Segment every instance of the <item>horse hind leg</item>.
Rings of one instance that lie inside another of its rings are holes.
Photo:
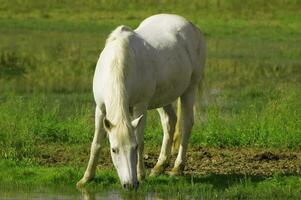
[[[186,154],[188,146],[188,141],[191,134],[191,132],[194,121],[193,106],[194,108],[195,95],[196,87],[192,86],[180,97],[180,108],[177,109],[181,109],[180,116],[180,120],[178,120],[178,124],[180,121],[179,131],[181,137],[180,138],[180,142],[178,154],[173,168],[170,173],[170,175],[179,175],[183,173],[184,167],[186,160]]]
[[[156,176],[162,173],[165,169],[168,166],[171,154],[171,147],[172,145],[176,122],[176,115],[173,108],[171,104],[161,108],[157,109],[159,113],[164,134],[163,139],[160,155],[157,162],[155,166],[151,171],[150,176]]]

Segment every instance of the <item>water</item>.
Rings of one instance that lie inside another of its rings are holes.
[[[79,192],[72,193],[52,192],[54,191],[49,192],[43,191],[45,192],[20,192],[22,193],[17,192],[6,194],[5,193],[1,195],[0,194],[0,199],[11,200],[25,199],[34,200],[67,200],[71,199],[88,200],[103,200],[107,199],[111,200],[116,199],[123,199],[117,191],[112,191],[105,194],[91,193],[82,194]]]
[[[22,190],[8,191],[0,191],[0,199],[3,200],[61,200],[128,200],[132,199],[155,200],[166,199],[160,197],[155,193],[127,192],[125,191],[121,192],[117,190],[105,191],[90,191],[83,189],[80,191],[75,190],[73,191],[56,191],[52,189],[46,188],[42,188],[42,189],[26,191]],[[173,199],[170,195],[167,199]]]

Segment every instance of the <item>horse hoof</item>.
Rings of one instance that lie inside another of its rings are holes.
[[[81,188],[85,186],[88,181],[87,179],[83,178],[81,180],[77,182],[76,186],[77,188]]]
[[[173,168],[169,173],[168,171],[168,175],[173,176],[179,176],[183,175],[183,171],[178,168]]]
[[[162,172],[163,171],[157,170],[152,169],[150,175],[148,176],[153,177],[159,176]]]
[[[169,164],[163,164],[161,165],[156,165],[151,171],[150,176],[154,177],[157,176],[158,176],[163,173],[166,168],[168,165]]]
[[[141,182],[145,180],[145,174],[141,174],[141,176],[139,173],[137,177],[139,182]]]

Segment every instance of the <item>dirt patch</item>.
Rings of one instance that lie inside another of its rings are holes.
[[[280,159],[280,156],[271,152],[267,151],[269,152],[265,152],[257,154],[254,156],[253,160],[261,161],[265,161],[278,160]]]
[[[189,149],[187,157],[187,163],[185,169],[185,173],[192,174],[207,174],[211,173],[222,174],[232,174],[251,175],[270,176],[274,174],[297,175],[301,175],[301,150],[287,150],[283,151],[270,149],[250,148],[200,148],[193,147]],[[82,167],[86,166],[89,158],[90,149],[89,145],[76,145],[65,147],[60,145],[52,146],[40,146],[40,150],[35,159],[42,165],[52,166],[63,165],[69,165]],[[144,157],[146,168],[151,169],[156,163],[159,153],[159,149],[150,148],[146,148]],[[101,157],[99,163],[99,168],[109,168],[113,167],[108,147],[104,147],[101,153]],[[172,168],[176,156],[173,156],[168,170]]]
[[[188,171],[190,170],[191,172],[196,171],[196,173],[212,173],[227,174],[231,173],[251,175],[271,175],[276,173],[287,174],[300,174],[301,172],[300,152],[282,152],[269,150],[244,148],[245,149],[203,149],[201,148],[193,150],[191,154],[189,154],[189,161],[187,167]],[[202,155],[200,152],[205,152],[203,155],[210,153],[211,157],[207,156],[202,156],[204,158],[198,159],[198,155]],[[194,160],[198,160],[196,164],[192,164]],[[191,164],[191,168],[189,168],[189,164]]]
[[[269,150],[249,148],[190,148],[187,157],[187,163],[185,169],[185,173],[192,174],[207,174],[211,173],[222,174],[236,174],[247,175],[270,176],[274,174],[297,175],[301,175],[301,151],[296,151],[286,150],[285,152],[281,152],[278,150]],[[154,166],[157,158],[153,152],[146,161],[146,166],[150,168]],[[175,157],[173,155],[172,163],[174,163]],[[171,169],[172,165],[168,168]]]

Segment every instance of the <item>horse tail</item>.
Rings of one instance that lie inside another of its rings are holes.
[[[175,155],[178,152],[180,144],[181,134],[182,121],[181,116],[181,101],[179,97],[177,100],[177,112],[176,117],[177,115],[177,120],[176,124],[175,131],[173,138],[172,153],[173,154]]]
[[[197,87],[196,92],[194,106],[194,119],[196,122],[200,122],[201,118],[201,114],[202,100],[203,89],[204,87],[203,78],[201,79]]]
[[[173,138],[172,153],[175,155],[178,151],[180,145],[181,133],[182,122],[181,115],[181,102],[180,98],[178,98],[176,104],[177,110],[176,117],[177,115],[177,120],[176,124],[175,131]],[[194,121],[198,122],[197,123],[201,121],[201,102],[203,90],[203,80],[201,79],[197,87],[195,97],[194,108]]]
[[[198,35],[199,41],[197,47],[197,54],[199,57],[197,65],[199,66],[201,71],[199,80],[196,91],[196,95],[194,105],[194,114],[195,120],[200,121],[201,115],[201,100],[203,92],[204,84],[204,79],[205,75],[204,72],[206,57],[206,46],[205,42],[204,35],[199,28],[194,25],[193,25]]]
[[[197,27],[191,23],[191,24],[195,29],[197,33],[199,41],[198,40],[198,45],[196,49],[197,54],[199,57],[197,64],[200,68],[201,72],[200,73],[200,77],[196,90],[194,105],[194,115],[195,121],[200,122],[201,118],[201,99],[203,91],[204,81],[204,73],[206,48],[205,44],[205,40],[203,34],[198,27]],[[177,153],[180,145],[181,133],[182,122],[181,115],[181,102],[180,98],[178,98],[177,103],[177,121],[174,135],[173,140],[172,153],[175,154]]]

